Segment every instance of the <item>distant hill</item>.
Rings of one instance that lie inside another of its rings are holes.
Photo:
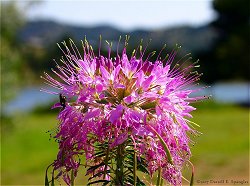
[[[92,45],[98,45],[99,36],[102,35],[102,38],[106,40],[111,41],[117,42],[120,36],[131,35],[130,44],[135,44],[137,45],[142,37],[146,41],[152,38],[151,47],[161,48],[165,43],[172,47],[176,44],[181,45],[185,52],[194,52],[194,53],[208,50],[212,45],[217,37],[217,33],[212,27],[208,26],[195,27],[187,26],[182,26],[171,28],[166,28],[154,30],[135,30],[131,32],[124,32],[110,26],[103,25],[94,27],[76,26],[61,24],[56,22],[50,21],[31,21],[26,24],[19,32],[19,39],[26,44],[33,45],[37,45],[43,47],[47,47],[70,37],[76,41],[83,40],[85,35]]]

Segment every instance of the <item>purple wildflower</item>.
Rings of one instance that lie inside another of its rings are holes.
[[[196,100],[203,99],[203,97],[190,98],[190,94],[195,91],[187,88],[198,80],[201,74],[190,72],[195,64],[190,64],[184,68],[177,65],[171,67],[177,52],[173,50],[167,59],[163,60],[156,59],[155,63],[143,58],[144,52],[140,51],[141,55],[138,59],[135,52],[131,57],[127,56],[125,46],[120,56],[118,53],[114,59],[100,55],[96,56],[91,46],[86,40],[83,45],[83,54],[82,56],[71,40],[69,49],[65,43],[64,56],[62,60],[63,65],[57,65],[57,70],[52,70],[59,78],[54,78],[46,73],[44,77],[46,83],[59,90],[61,95],[67,96],[67,101],[57,117],[61,124],[58,127],[58,131],[55,136],[59,144],[59,151],[56,159],[53,164],[55,171],[59,171],[59,175],[63,175],[65,181],[69,186],[70,180],[69,172],[72,171],[76,177],[78,169],[81,164],[80,160],[83,154],[86,159],[86,165],[96,165],[104,160],[95,156],[95,148],[94,144],[102,144],[107,143],[110,149],[115,148],[129,139],[132,139],[138,157],[144,157],[148,163],[147,168],[151,176],[158,170],[162,171],[162,177],[171,184],[176,185],[182,185],[182,167],[189,161],[191,154],[189,146],[191,142],[187,133],[196,133],[190,121],[186,118],[191,117],[190,112],[196,109],[189,104]],[[101,166],[98,171],[108,170],[112,167]],[[94,170],[89,170],[86,174],[92,174]],[[54,107],[60,107],[60,103],[56,103]],[[48,93],[60,94],[56,92],[50,92]],[[109,174],[105,177],[110,179]]]

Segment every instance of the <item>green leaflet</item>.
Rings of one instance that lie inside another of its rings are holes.
[[[136,171],[140,171],[144,173],[148,174],[147,165],[145,161],[145,158],[141,157],[137,157],[137,153],[135,153],[134,146],[132,140],[129,139],[122,144],[119,149],[118,147],[113,148],[109,148],[108,142],[101,144],[95,144],[96,150],[95,157],[101,160],[97,165],[93,165],[87,169],[88,175],[92,175],[88,179],[88,185],[94,185],[98,184],[105,185],[116,185],[118,182],[118,180],[114,181],[110,180],[105,180],[105,175],[109,174],[112,177],[116,176],[117,170],[119,173],[119,177],[115,177],[118,179],[125,185],[127,184],[135,186],[146,186],[139,178],[136,173]],[[117,154],[121,154],[121,160],[117,159]],[[97,169],[105,167],[102,171]],[[121,161],[119,166],[116,161]],[[120,168],[118,171],[118,166]]]
[[[88,178],[88,182],[89,181],[97,177],[100,177],[106,172],[102,171],[100,172],[99,172],[93,175],[92,177]],[[112,171],[108,170],[107,169],[106,173],[110,173]]]
[[[101,162],[100,164],[92,166],[86,170],[88,171],[86,172],[91,172],[95,170],[104,165],[105,165],[104,162]]]
[[[103,183],[103,185],[107,185],[110,181],[106,180],[96,180],[98,181],[94,181],[87,184],[87,185],[91,185],[99,183]]]

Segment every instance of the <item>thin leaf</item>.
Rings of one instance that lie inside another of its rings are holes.
[[[104,162],[101,162],[100,164],[93,166],[92,166],[86,170],[88,171],[86,172],[92,172],[102,166],[105,165]],[[87,175],[87,174],[86,173],[86,175]]]
[[[139,158],[137,158],[137,163],[138,161],[137,166],[137,170],[147,174],[149,174],[149,171],[147,169],[147,165],[142,157],[141,159],[140,157],[140,161]],[[127,164],[128,162],[129,166],[130,164],[132,169],[133,165],[133,162],[131,161],[126,161]]]
[[[104,174],[104,171],[100,171],[102,172],[99,172],[95,174],[89,178],[88,177],[88,181],[89,181]],[[106,173],[110,173],[112,171],[108,170],[107,169]]]
[[[147,174],[149,174],[149,172],[147,168],[147,165],[143,159],[141,157],[141,161],[139,161],[139,159],[136,161],[141,162],[137,164],[137,170]]]
[[[106,186],[110,181],[106,180],[96,180],[98,181],[94,181],[87,184],[88,185],[90,185],[98,183],[103,183],[103,181]]]
[[[140,177],[137,177],[137,181],[136,186],[145,186],[147,185],[138,178]]]
[[[128,181],[132,186],[134,183],[134,177],[130,175],[128,175],[128,178],[127,176],[125,180]]]
[[[94,154],[95,157],[100,157],[105,156],[105,152],[101,151],[99,152]]]

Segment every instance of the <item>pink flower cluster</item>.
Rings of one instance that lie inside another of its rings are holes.
[[[60,90],[60,94],[67,97],[65,105],[61,110],[58,117],[60,123],[58,127],[58,131],[55,136],[59,144],[59,151],[56,159],[53,165],[55,170],[59,170],[65,181],[70,185],[70,180],[69,171],[74,171],[75,177],[81,162],[82,155],[84,155],[87,163],[93,161],[95,150],[94,144],[108,143],[110,148],[114,148],[123,143],[128,139],[132,139],[138,157],[144,157],[147,162],[147,169],[152,176],[158,169],[162,170],[162,178],[174,185],[181,185],[182,181],[182,168],[189,160],[191,154],[189,146],[191,142],[187,133],[195,133],[191,122],[187,119],[195,108],[189,103],[202,97],[191,98],[190,94],[196,90],[187,88],[199,79],[200,74],[196,73],[190,73],[195,64],[186,63],[184,67],[176,65],[172,67],[176,54],[176,50],[172,51],[167,59],[162,61],[158,59],[152,62],[148,59],[143,59],[144,51],[140,50],[127,57],[125,46],[120,56],[118,53],[115,58],[105,57],[100,54],[96,56],[91,46],[86,40],[83,44],[83,55],[81,55],[74,43],[70,41],[70,47],[65,46],[63,50],[64,56],[62,60],[63,65],[57,65],[57,70],[52,70],[58,77],[54,78],[46,73],[44,78],[49,85]],[[62,103],[57,103],[53,107],[62,107]],[[51,93],[58,94],[57,92],[49,92]],[[140,58],[137,57],[139,52]]]

